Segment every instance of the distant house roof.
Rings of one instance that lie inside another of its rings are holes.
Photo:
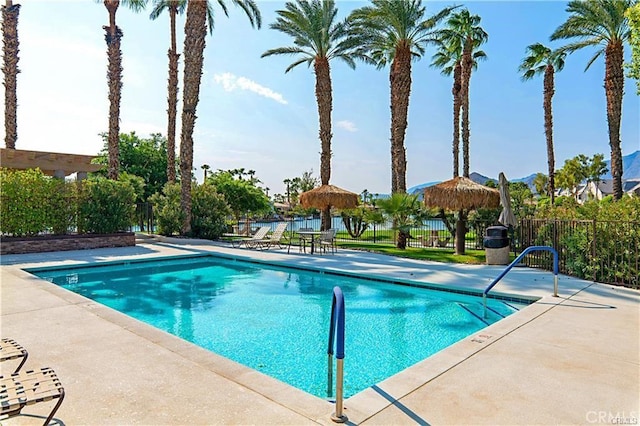
[[[597,188],[599,189],[603,196],[613,194],[613,180],[611,179],[603,179],[598,183]]]
[[[48,175],[61,177],[70,175],[79,172],[95,172],[104,167],[98,164],[91,164],[91,161],[98,156],[37,151],[23,150],[0,148],[0,166],[5,168],[21,170],[38,168],[44,173]]]
[[[637,191],[640,187],[640,179],[630,179],[622,182],[622,189],[624,193],[626,193],[631,192],[635,190]]]

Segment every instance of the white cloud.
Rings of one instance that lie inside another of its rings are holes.
[[[221,84],[224,90],[230,92],[237,89],[250,91],[264,97],[274,100],[279,103],[287,105],[288,103],[281,94],[276,92],[253,81],[244,77],[238,77],[231,73],[214,74],[214,81],[219,84]]]
[[[353,122],[346,120],[341,120],[336,122],[336,126],[349,132],[357,132],[357,130],[358,130],[356,126]]]

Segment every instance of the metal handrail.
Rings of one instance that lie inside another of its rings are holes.
[[[329,397],[332,395],[333,373],[333,363],[332,358],[334,350],[334,342],[336,347],[336,368],[337,372],[336,383],[336,412],[330,417],[334,422],[343,423],[347,421],[347,416],[343,414],[343,370],[345,331],[345,316],[344,297],[340,288],[336,286],[333,290],[333,294],[329,335],[328,350],[328,382],[327,393]]]
[[[483,292],[484,318],[487,318],[487,294],[507,273],[529,253],[533,251],[551,251],[553,255],[554,291],[553,297],[558,297],[558,273],[559,269],[558,260],[558,253],[553,247],[547,246],[529,246],[521,254],[502,271],[500,275],[493,280],[492,283],[487,286]]]

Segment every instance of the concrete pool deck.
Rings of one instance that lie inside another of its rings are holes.
[[[25,368],[54,367],[68,393],[54,420],[59,424],[332,424],[333,404],[322,400],[24,272],[22,268],[208,253],[312,269],[319,268],[342,273],[388,278],[397,281],[412,280],[481,291],[503,270],[503,266],[455,265],[410,260],[340,249],[336,255],[308,255],[280,250],[263,251],[239,249],[192,240],[167,240],[128,248],[2,256],[0,270],[1,336],[15,339],[30,352]],[[513,268],[494,289],[495,293],[541,298],[536,303],[345,401],[345,412],[351,423],[370,425],[407,424],[636,424],[640,423],[640,292],[561,276],[558,297],[553,297],[553,274],[528,268]],[[1,421],[2,425],[41,424],[54,403],[48,402],[26,407],[19,416]],[[0,363],[1,374],[12,373],[16,361]]]

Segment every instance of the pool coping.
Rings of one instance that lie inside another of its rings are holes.
[[[35,277],[22,269],[45,267],[19,263],[12,266],[2,265],[3,271],[7,268],[20,280],[40,288],[70,304],[75,305],[150,342],[161,346],[180,356],[217,374],[229,379],[314,422],[333,424],[327,419],[333,408],[332,404],[221,356],[208,351],[174,336],[56,285]],[[353,396],[345,401],[346,412],[352,423],[360,423],[393,406],[404,397],[413,393],[470,358],[499,342],[514,331],[540,317],[568,299],[544,296],[535,296],[538,301],[500,321],[493,324],[376,385]],[[285,261],[266,261],[263,255],[256,257],[257,252],[207,246],[197,250],[216,251],[213,255],[244,260],[249,256],[253,261],[291,267],[286,261],[292,259],[285,256]],[[173,254],[131,258],[141,260],[174,258]],[[581,290],[594,284],[582,280],[577,287]],[[55,261],[49,262],[64,267],[72,266],[67,262]],[[354,272],[342,271],[355,276]],[[318,269],[327,269],[320,265]],[[61,418],[65,412],[61,409]]]

